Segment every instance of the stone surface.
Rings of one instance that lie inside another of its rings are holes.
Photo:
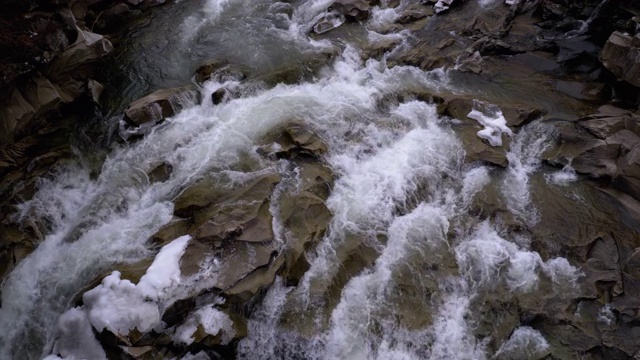
[[[621,33],[616,31],[610,37],[601,52],[600,58],[604,66],[618,78],[628,82],[636,86],[640,86],[640,48],[633,44],[633,39],[630,35]]]
[[[188,86],[184,87],[159,90],[143,97],[130,104],[125,111],[124,120],[135,126],[140,126],[144,124],[154,124],[166,118],[174,115],[183,108],[194,103],[197,93],[194,87]]]

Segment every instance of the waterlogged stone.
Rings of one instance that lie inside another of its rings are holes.
[[[330,11],[334,11],[342,15],[352,18],[356,20],[364,20],[368,18],[371,6],[371,0],[335,0],[329,8]]]
[[[174,115],[183,108],[194,104],[197,93],[195,87],[189,86],[184,87],[158,90],[137,100],[130,104],[125,111],[124,120],[134,126],[140,126],[144,124],[154,124],[166,118]]]

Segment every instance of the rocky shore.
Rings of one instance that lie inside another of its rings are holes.
[[[163,0],[133,0],[117,2],[93,0],[49,1],[16,1],[8,0],[0,2],[0,31],[0,111],[0,219],[0,278],[4,276],[42,240],[43,225],[34,223],[17,226],[10,221],[14,205],[30,198],[33,194],[35,179],[46,174],[55,165],[73,156],[72,137],[78,135],[78,129],[100,111],[100,100],[104,87],[96,78],[102,77],[98,70],[109,60],[113,50],[113,42],[117,42],[127,24],[142,17],[148,8],[162,4]]]
[[[436,92],[408,91],[378,100],[381,109],[408,98],[436,105],[439,116],[455,119],[451,127],[464,146],[466,165],[486,164],[499,173],[514,165],[509,155],[516,134],[532,123],[544,123],[554,128],[552,145],[541,156],[546,172],[563,172],[576,178],[587,202],[552,193],[536,195],[542,220],[527,230],[511,218],[489,191],[471,207],[476,218],[500,219],[512,233],[532,236],[532,246],[542,257],[561,254],[584,273],[578,290],[565,294],[562,301],[550,296],[526,298],[507,304],[489,295],[473,300],[483,304],[487,322],[477,326],[476,337],[499,331],[502,338],[489,345],[497,349],[519,323],[540,331],[552,346],[550,351],[532,354],[531,359],[635,359],[640,354],[640,5],[632,0],[523,0],[491,1],[459,0],[417,1],[334,0],[308,34],[319,41],[345,29],[362,27],[371,17],[372,7],[396,9],[396,20],[375,31],[386,35],[410,31],[404,47],[394,40],[367,43],[360,51],[366,57],[385,60],[388,67],[411,65],[427,72],[442,67],[456,87]],[[148,247],[158,251],[184,235],[191,237],[181,253],[178,274],[193,283],[189,294],[156,309],[164,327],[128,330],[109,325],[93,330],[108,359],[163,359],[199,353],[202,359],[235,358],[239,340],[247,336],[248,322],[274,281],[296,286],[310,267],[305,252],[313,249],[327,232],[333,215],[326,204],[337,178],[323,157],[329,150],[322,133],[294,118],[254,143],[261,160],[278,164],[251,177],[232,179],[218,173],[198,180],[174,198],[172,220],[148,240]],[[37,179],[74,153],[68,136],[78,124],[100,111],[99,66],[109,59],[128,22],[144,16],[146,9],[165,2],[152,0],[104,1],[95,0],[43,1],[3,1],[0,5],[0,102],[0,280],[37,246],[48,229],[38,218],[15,222],[15,205],[32,197]],[[159,89],[131,103],[117,119],[120,140],[135,144],[184,108],[204,103],[216,106],[251,93],[245,89],[270,87],[300,79],[300,73],[259,76],[224,59],[211,59],[195,72],[193,82],[177,88]],[[124,263],[89,281],[73,302],[91,315],[94,290],[114,289],[112,270],[119,271],[119,280],[142,288],[143,277],[153,274],[153,258],[133,264]],[[349,254],[343,269],[345,278],[372,263],[367,249]],[[143,171],[149,183],[163,183],[172,177],[173,164],[161,163]],[[210,97],[204,97],[203,82],[212,79],[239,84],[215,90]],[[197,277],[200,269],[214,264],[220,269],[214,280]],[[337,279],[326,292],[337,292],[347,279]],[[311,74],[332,60],[328,57],[311,66]],[[68,346],[59,343],[52,353],[63,357]],[[251,157],[244,166],[254,172],[259,168]],[[546,181],[541,175],[533,180],[533,189]],[[81,317],[68,319],[71,325],[87,322]],[[483,123],[482,119],[504,120],[504,124]],[[211,326],[211,315],[226,326]],[[491,5],[492,12],[479,11],[485,2]],[[496,359],[510,359],[509,354],[497,355]]]

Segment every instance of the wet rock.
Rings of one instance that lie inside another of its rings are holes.
[[[335,0],[331,6],[329,7],[329,11],[333,11],[346,17],[356,20],[364,20],[368,18],[371,6],[371,0]]]
[[[87,88],[92,101],[96,103],[100,103],[100,98],[104,89],[104,86],[95,80],[91,79],[90,78],[87,82]]]
[[[543,110],[529,106],[513,103],[497,105],[501,112],[507,122],[507,126],[512,127],[517,127],[525,125],[536,119],[540,119],[545,113]],[[482,104],[473,99],[463,98],[455,98],[446,102],[444,110],[444,114],[456,119],[465,121],[469,121],[468,115],[474,108],[474,104]]]
[[[0,110],[0,142],[8,144],[14,141],[14,137],[22,135],[29,127],[33,125],[32,121],[55,109],[64,99],[56,87],[46,77],[34,77],[31,81],[27,81],[24,85],[14,89],[8,98],[3,99]]]
[[[151,237],[151,241],[154,245],[159,247],[167,244],[171,241],[183,235],[189,234],[187,233],[191,225],[191,221],[192,220],[178,217],[174,217],[169,223],[165,225],[155,234]]]
[[[577,99],[582,100],[603,103],[610,99],[611,91],[607,84],[599,83],[586,83],[571,81],[558,81],[556,85],[556,90],[571,96]]]
[[[346,21],[346,17],[344,15],[336,13],[329,13],[324,16],[314,25],[313,30],[316,34],[323,34],[328,32],[339,27]]]
[[[211,98],[213,104],[216,105],[222,103],[227,94],[227,92],[224,88],[220,88],[212,93]]]
[[[57,84],[63,93],[67,95],[68,101],[75,99],[78,95],[71,89],[74,83],[84,82],[78,79],[89,74],[92,70],[91,65],[110,53],[113,48],[112,44],[103,36],[87,31],[79,30],[76,42],[69,47],[64,53],[54,59],[46,68],[44,72],[47,77]]]
[[[228,200],[208,207],[200,211],[194,216],[196,232],[196,238],[207,242],[218,243],[234,240],[253,242],[267,242],[273,239],[273,232],[271,228],[271,217],[268,198],[276,184],[280,181],[280,177],[274,174],[269,174],[253,180],[243,187],[238,188],[235,194],[229,196]]]
[[[148,175],[150,182],[163,182],[167,181],[170,177],[173,170],[173,166],[167,163],[163,163],[150,171]]]
[[[202,65],[196,70],[195,77],[196,82],[200,84],[211,79],[218,82],[223,83],[227,81],[242,81],[247,77],[248,71],[240,66],[231,64],[223,60],[212,60]]]
[[[121,16],[127,13],[131,10],[130,9],[128,5],[124,3],[120,3],[113,6],[102,12],[102,16],[104,17]]]
[[[507,167],[508,161],[506,154],[506,149],[503,147],[493,147],[481,140],[477,134],[482,128],[479,126],[469,123],[465,123],[452,126],[452,128],[456,133],[463,144],[465,151],[466,162],[470,162],[480,161],[502,167]]]
[[[273,143],[261,147],[257,150],[262,154],[267,155],[273,155],[279,158],[286,158],[290,159],[298,157],[316,157],[323,154],[327,151],[326,145],[320,137],[299,124],[294,124],[289,126],[276,137],[272,139]]]
[[[631,35],[621,33],[616,31],[609,38],[600,54],[600,58],[604,66],[618,78],[628,82],[636,86],[640,86],[640,51],[639,47],[633,44],[633,39]]]
[[[84,19],[86,16],[88,11],[88,7],[86,2],[84,1],[77,1],[71,5],[71,11],[75,19],[80,20]]]
[[[459,61],[458,70],[465,72],[472,72],[478,74],[482,72],[483,59],[479,51],[476,51],[465,58]]]
[[[183,108],[193,104],[195,100],[197,93],[194,87],[189,86],[184,87],[158,90],[135,101],[125,110],[124,120],[134,126],[140,126],[144,124],[155,124],[166,118],[174,115]]]
[[[398,16],[396,23],[401,24],[408,24],[425,18],[434,15],[434,9],[426,4],[416,3],[412,3],[405,7],[404,7],[402,11]]]
[[[239,93],[237,90],[232,87],[221,87],[213,92],[211,96],[211,100],[214,105],[217,105],[228,101],[234,98],[238,97]]]

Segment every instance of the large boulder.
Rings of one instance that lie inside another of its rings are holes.
[[[197,95],[197,90],[192,86],[182,87],[158,90],[139,99],[130,104],[124,112],[124,120],[131,125],[138,127],[145,124],[149,125],[153,125],[168,117],[173,116],[182,109],[190,105],[194,105]]]
[[[329,8],[330,11],[334,11],[348,18],[359,20],[364,20],[369,16],[372,0],[335,0]]]
[[[629,195],[640,201],[640,116],[626,110],[607,105],[598,109],[598,112],[583,118],[575,123],[567,123],[558,126],[560,143],[550,160],[562,164],[570,164],[577,172],[607,181],[611,186]]]
[[[80,96],[86,89],[86,80],[93,70],[93,64],[107,55],[112,51],[113,46],[104,36],[87,31],[78,30],[78,34],[76,42],[69,47],[64,53],[54,59],[44,70],[44,74],[56,84],[65,102],[71,102]]]
[[[618,78],[628,82],[636,86],[640,86],[640,33],[634,37],[630,35],[615,31],[609,38],[600,54],[600,58],[604,66]]]

